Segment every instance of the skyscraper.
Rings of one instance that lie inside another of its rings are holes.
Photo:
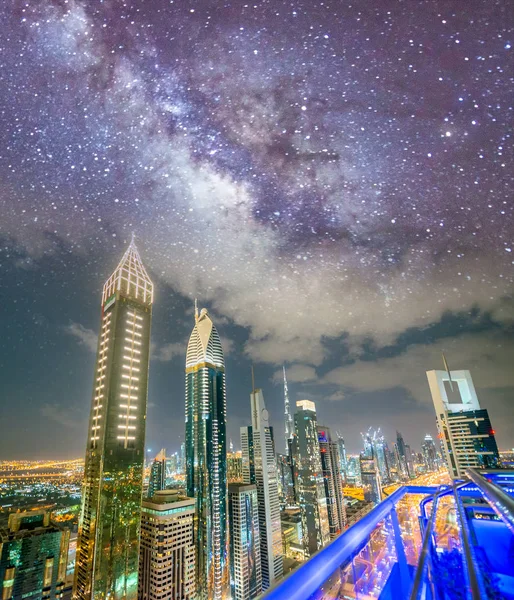
[[[297,490],[297,500],[300,506],[303,536],[303,543],[305,556],[311,556],[329,542],[330,534],[327,505],[320,454],[315,406],[314,402],[306,400],[296,402],[297,410],[294,417],[295,427],[295,434],[293,442],[295,461],[295,479],[298,483]]]
[[[195,551],[193,541],[193,525],[195,509],[194,499],[183,496],[172,490],[159,490],[150,498],[144,500],[142,504],[141,529],[141,542],[139,566],[139,591],[138,600],[190,600],[194,598],[195,590]]]
[[[225,367],[222,348],[218,333],[205,308],[199,314],[195,308],[195,324],[188,344],[186,358],[186,400],[185,405],[186,437],[185,444],[186,466],[186,488],[188,496],[196,499],[195,525],[194,529],[196,554],[196,578],[197,598],[219,600],[229,596],[229,572],[227,518],[227,467]]]
[[[294,432],[294,425],[292,413],[291,413],[289,397],[285,366],[283,366],[284,395],[284,406],[285,428],[285,447],[287,456],[290,452],[290,440],[292,439]]]
[[[278,476],[272,429],[269,424],[269,416],[265,406],[262,391],[254,388],[251,395],[251,406],[252,426],[241,428],[241,443],[243,459],[243,480],[245,484],[255,484],[257,489],[261,551],[261,563],[263,590],[267,589],[278,579],[283,575],[282,541],[281,536],[280,505],[278,491]]]
[[[231,578],[231,593],[232,600],[251,600],[262,593],[262,583],[258,505],[257,490],[255,485],[228,484],[229,504],[230,548]]]
[[[467,468],[497,468],[499,464],[499,454],[495,438],[495,433],[492,427],[487,410],[481,408],[470,372],[466,370],[450,371],[443,355],[446,370],[426,372],[435,409],[438,429],[446,462],[451,477],[463,477]]]
[[[433,471],[437,470],[438,466],[438,461],[437,450],[433,439],[430,434],[426,434],[422,446],[422,452],[424,461],[426,465],[428,471]]]
[[[332,438],[329,427],[318,425],[318,437],[321,462],[329,522],[330,536],[333,539],[339,535],[344,528],[346,523],[346,514],[343,493],[343,483],[340,468],[340,459],[338,445]]]
[[[50,523],[50,514],[43,510],[9,514],[7,529],[0,528],[0,597],[4,600],[55,600],[62,597],[65,582],[68,548],[70,533],[68,529],[60,529]]]
[[[404,480],[414,477],[412,458],[410,450],[410,447],[405,444],[403,437],[401,433],[397,431],[397,440],[395,445],[399,472],[401,476]]]
[[[157,491],[164,490],[166,487],[166,462],[167,464],[165,449],[161,449],[159,453],[155,458],[151,466],[148,491],[148,498],[152,498]]]
[[[80,600],[102,598],[130,600],[137,600],[139,538],[143,474],[151,316],[153,297],[153,285],[141,261],[133,239],[120,262],[103,287],[101,314],[101,329],[99,337],[91,412],[88,431],[81,513],[78,534],[73,598]]]
[[[344,438],[337,431],[337,441],[339,453],[340,462],[339,467],[341,474],[344,485],[347,479],[347,471],[348,467],[347,462],[347,456]]]
[[[375,448],[370,431],[363,436],[364,440],[364,450],[360,456],[360,466],[361,478],[365,501],[377,504],[382,500],[382,494],[381,479],[379,465]]]

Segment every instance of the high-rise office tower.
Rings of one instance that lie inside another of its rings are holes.
[[[375,448],[372,437],[369,432],[364,436],[364,450],[361,454],[359,460],[360,464],[361,480],[364,493],[364,497],[365,501],[377,504],[382,500],[382,492],[380,471]]]
[[[424,461],[428,471],[436,471],[439,467],[439,460],[436,446],[434,440],[430,434],[426,434],[422,446],[422,453]]]
[[[102,298],[101,327],[98,344],[91,412],[88,431],[81,513],[79,524],[73,597],[78,600],[105,598],[112,600],[137,600],[139,536],[143,475],[151,317],[153,297],[153,285],[142,263],[133,239],[120,263],[104,285]]]
[[[152,498],[157,491],[164,490],[166,487],[166,465],[167,461],[165,451],[165,449],[161,449],[159,453],[155,458],[151,466],[148,490],[148,498]]]
[[[341,474],[344,485],[346,483],[348,466],[347,463],[347,455],[346,451],[344,438],[337,431],[337,441],[339,453],[340,462],[339,467]]]
[[[227,483],[243,483],[243,464],[242,455],[241,451],[232,451],[227,454]]]
[[[347,458],[347,479],[346,483],[359,487],[361,485],[360,456],[350,455]]]
[[[283,576],[283,567],[282,546],[277,464],[275,455],[272,429],[269,424],[269,416],[265,406],[262,391],[258,389],[254,389],[251,394],[251,406],[252,426],[241,428],[241,442],[243,461],[243,480],[245,484],[255,484],[257,488],[261,550],[261,565],[263,590],[267,589],[278,579]]]
[[[196,554],[196,580],[197,598],[219,600],[229,596],[229,574],[227,508],[227,482],[226,397],[224,357],[218,333],[205,308],[198,314],[195,308],[195,324],[188,344],[186,358],[186,399],[185,406],[186,436],[185,445],[186,467],[186,488],[188,496],[196,499],[195,526],[194,530]]]
[[[291,506],[295,504],[295,495],[294,478],[291,457],[291,455],[277,454],[277,464],[279,479],[279,496],[282,507]]]
[[[332,439],[331,433],[329,428],[324,426],[318,425],[318,437],[321,462],[329,522],[330,537],[333,539],[339,535],[346,525],[346,513],[343,494],[343,482],[340,470],[340,458],[339,454],[338,443]]]
[[[50,514],[43,510],[18,513],[10,513],[7,529],[0,529],[0,597],[4,600],[56,600],[62,597],[65,583],[68,548],[70,533],[68,529],[62,529],[50,524]]]
[[[285,429],[285,444],[286,454],[290,454],[290,440],[292,439],[294,432],[294,424],[293,417],[291,412],[289,396],[288,387],[286,376],[285,366],[283,366],[284,397],[284,407]]]
[[[436,371],[428,371],[427,376],[436,413],[437,424],[445,458],[449,472],[452,477],[463,477],[467,468],[497,468],[499,464],[499,455],[494,432],[486,409],[482,409],[479,402],[470,372],[466,370],[450,371],[443,356],[446,370]]]
[[[397,431],[397,440],[395,446],[397,456],[398,468],[402,479],[406,480],[414,476],[411,453],[410,452],[410,448],[405,443],[403,437],[401,433]]]
[[[143,500],[141,518],[141,541],[139,565],[139,591],[138,600],[192,600],[195,596],[195,552],[193,540],[193,525],[195,509],[195,500],[171,490],[160,490],[155,493],[153,497]]]
[[[228,494],[230,537],[231,591],[232,600],[251,600],[261,594],[262,590],[259,521],[257,489],[255,485],[229,484],[228,489]]]
[[[328,543],[330,539],[330,533],[327,506],[319,446],[316,413],[314,401],[303,400],[296,403],[297,411],[294,416],[295,434],[293,442],[295,462],[295,478],[297,482],[297,498],[300,508],[302,521],[303,543],[305,556],[311,556]]]

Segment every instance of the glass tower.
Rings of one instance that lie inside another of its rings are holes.
[[[7,528],[0,528],[0,597],[4,600],[55,600],[63,597],[66,574],[68,548],[70,533],[68,529],[60,529],[50,523],[50,514],[42,510],[10,514]]]
[[[88,430],[81,514],[79,524],[73,597],[77,600],[88,599],[137,600],[139,538],[143,477],[150,334],[153,294],[153,285],[142,263],[133,239],[120,263],[103,288],[100,331],[95,370],[92,404]]]
[[[166,458],[165,449],[161,449],[161,450],[154,460],[151,466],[148,490],[148,498],[152,498],[157,491],[166,490],[166,464],[167,460]]]
[[[302,525],[304,553],[306,557],[313,555],[330,541],[329,521],[320,452],[315,404],[307,399],[296,402],[297,410],[294,417],[295,427],[294,447],[295,463],[295,477],[298,482],[298,502],[300,506]]]
[[[262,588],[259,522],[257,490],[255,485],[229,484],[228,489],[229,497],[230,550],[231,572],[231,588],[232,600],[252,600],[261,594]]]
[[[318,425],[318,437],[320,452],[321,462],[327,507],[331,540],[339,535],[346,525],[346,513],[343,492],[343,483],[340,468],[340,459],[338,446],[337,442],[333,441],[330,429],[326,426]]]
[[[196,580],[197,598],[219,600],[229,596],[229,575],[227,517],[227,471],[225,366],[221,344],[218,333],[205,308],[198,315],[195,309],[195,324],[188,345],[186,357],[186,394],[185,405],[186,437],[185,445],[186,465],[186,484],[187,496],[196,498],[195,526],[194,530],[196,554]]]

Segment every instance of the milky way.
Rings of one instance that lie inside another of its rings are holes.
[[[509,1],[388,2],[276,1],[252,2],[89,2],[71,1],[2,3],[0,165],[3,254],[36,263],[49,253],[88,254],[94,246],[106,256],[118,255],[134,231],[153,275],[187,298],[198,296],[234,323],[249,328],[245,351],[255,360],[271,363],[296,362],[320,365],[330,352],[325,341],[335,338],[351,353],[369,338],[378,346],[392,343],[404,330],[437,322],[446,311],[480,310],[505,323],[511,316],[507,302],[512,292],[513,239],[512,158],[514,27]]]

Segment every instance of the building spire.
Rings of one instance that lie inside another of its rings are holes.
[[[194,301],[194,308],[195,322],[197,322],[199,317],[198,310],[198,305],[197,298],[195,298]]]
[[[448,375],[448,379],[450,386],[451,391],[453,392],[453,383],[450,369],[449,368],[444,352],[442,352],[442,356],[444,367]]]
[[[135,235],[132,233],[131,241],[118,265],[112,274],[106,282],[104,286],[102,298],[102,306],[118,291],[123,295],[141,301],[145,304],[150,305],[153,303],[153,284],[144,266],[135,243]]]

